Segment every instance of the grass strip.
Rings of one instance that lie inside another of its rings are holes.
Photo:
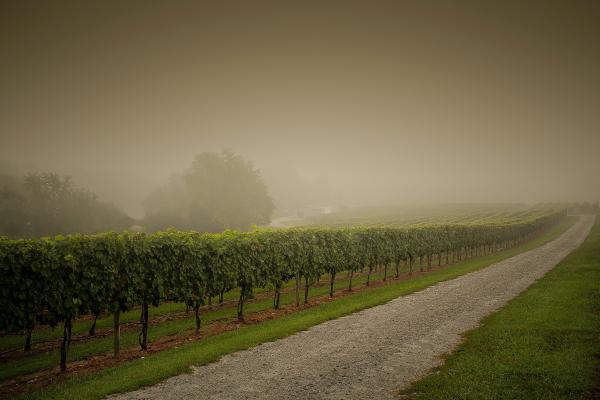
[[[447,358],[445,364],[423,379],[402,391],[406,398],[415,399],[579,399],[600,398],[599,384],[600,378],[600,222],[597,222],[585,242],[542,278],[523,293],[498,311],[484,319],[480,327],[467,333],[463,344]]]

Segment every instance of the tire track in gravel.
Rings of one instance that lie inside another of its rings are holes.
[[[476,327],[481,318],[496,310],[520,293],[551,269],[582,243],[592,227],[595,217],[583,216],[566,232],[558,238],[542,246],[482,269],[372,308],[321,324],[283,339],[231,354],[212,364],[194,368],[192,373],[175,376],[153,386],[111,397],[118,400],[133,399],[389,399],[395,398],[398,389],[417,379],[442,363],[440,356],[451,351],[458,345],[463,333]]]

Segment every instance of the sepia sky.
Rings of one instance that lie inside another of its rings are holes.
[[[333,203],[350,205],[428,202],[532,202],[600,199],[600,1],[338,1],[214,2],[192,1],[4,1],[0,2],[0,159],[23,170],[56,171],[68,175],[136,216],[141,216],[143,198],[171,175],[188,167],[196,153],[231,149],[249,159],[261,169],[279,206]]]

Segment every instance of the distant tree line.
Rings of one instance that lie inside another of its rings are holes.
[[[54,173],[33,173],[18,177],[15,173],[0,173],[0,235],[16,238],[27,238],[79,233],[85,234],[109,231],[121,231],[138,224],[144,231],[153,232],[174,228],[185,231],[211,232],[215,233],[229,229],[248,231],[255,226],[268,224],[275,206],[259,172],[249,161],[229,151],[220,153],[205,152],[196,156],[190,168],[180,174],[173,176],[168,183],[151,193],[145,203],[145,214],[143,219],[135,220],[113,204],[99,201],[94,193],[78,186],[70,179]]]
[[[99,201],[96,195],[92,192],[77,186],[67,177],[63,177],[54,173],[33,173],[23,176],[5,174],[0,175],[0,235],[16,238],[38,237],[74,233],[93,233],[111,230],[124,230],[134,222],[127,214],[113,204]]]

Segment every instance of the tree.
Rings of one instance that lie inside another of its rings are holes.
[[[27,210],[25,197],[17,191],[0,187],[0,233],[12,237],[17,237],[21,236],[29,230]]]
[[[258,170],[249,162],[229,151],[218,154],[209,152],[199,154],[194,160],[191,167],[182,174],[172,177],[168,184],[153,192],[146,201],[145,227],[150,231],[164,230],[171,227],[183,230],[192,230],[208,232],[220,232],[226,229],[248,230],[254,225],[268,224],[275,205],[267,192],[266,186]]]
[[[97,196],[93,193],[77,186],[67,177],[63,177],[54,173],[37,173],[19,177],[8,175],[0,175],[0,233],[12,237],[35,237],[75,233],[93,233],[109,230],[123,230],[132,224],[132,219],[114,205],[98,201]]]

